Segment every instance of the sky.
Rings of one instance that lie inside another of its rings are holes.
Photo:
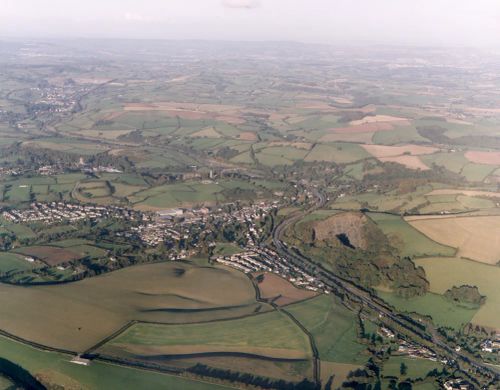
[[[0,37],[57,38],[74,38],[193,39],[217,40],[274,41],[287,40],[305,42],[339,44],[406,44],[410,45],[496,47],[500,46],[500,0],[83,0],[0,0]]]

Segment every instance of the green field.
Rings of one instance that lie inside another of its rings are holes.
[[[413,379],[424,378],[431,371],[435,369],[441,370],[443,366],[439,363],[425,359],[404,357],[396,356],[392,356],[388,361],[384,363],[382,373],[383,376],[390,376],[397,377],[403,380],[409,378]],[[400,375],[400,367],[403,362],[407,367],[407,375]]]
[[[500,279],[500,267],[489,265],[468,260],[456,258],[427,258],[417,260],[416,264],[423,267],[426,272],[426,276],[430,283],[430,290],[436,293],[442,294],[451,287],[466,284],[478,287],[481,294],[486,296],[486,302],[472,318],[472,322],[485,326],[496,328],[500,328],[500,318],[497,313],[500,313],[500,290],[497,283]]]
[[[286,315],[277,311],[255,315],[240,319],[224,321],[193,324],[172,325],[150,324],[139,323],[134,325],[102,347],[99,351],[105,354],[135,354],[141,356],[174,355],[188,355],[202,353],[246,353],[274,358],[293,359],[310,359],[312,355],[309,339],[295,323]]]
[[[0,231],[8,231],[14,233],[18,239],[22,240],[23,239],[30,239],[36,237],[36,233],[27,226],[20,224],[13,223],[9,222],[0,216],[0,221],[1,225],[0,227]]]
[[[285,310],[295,317],[313,336],[321,359],[327,361],[342,363],[363,364],[367,359],[362,353],[365,347],[357,342],[357,327],[356,329],[357,318],[355,314],[336,301],[336,299],[326,295],[322,295],[315,298],[299,303],[286,306]]]
[[[177,390],[193,390],[226,389],[226,386],[191,380],[172,375],[168,375],[109,364],[96,361],[87,367],[75,364],[69,362],[72,357],[61,353],[41,351],[31,347],[0,336],[0,357],[14,362],[42,380],[47,387],[57,385],[67,388],[110,389],[139,388],[147,388]]]
[[[392,293],[382,292],[378,291],[378,295],[390,304],[394,306],[397,310],[410,313],[415,312],[423,315],[432,317],[433,322],[438,326],[448,326],[458,330],[471,321],[478,311],[477,309],[459,305],[438,294],[428,293],[422,296],[418,296],[411,298],[402,298]]]
[[[335,144],[319,144],[315,146],[311,152],[307,154],[305,161],[311,162],[318,161],[334,162],[337,163],[342,164],[354,162],[363,159],[371,157],[363,148],[356,144],[344,143],[337,143]]]
[[[129,201],[139,208],[164,208],[203,204],[208,204],[229,202],[233,200],[233,196],[243,196],[240,191],[245,191],[252,198],[257,198],[256,191],[269,191],[275,189],[282,188],[281,183],[275,184],[274,182],[260,181],[251,182],[242,180],[226,180],[217,182],[195,182],[163,185],[138,192],[128,197]]]
[[[242,248],[236,245],[231,243],[226,243],[220,242],[215,244],[217,245],[215,246],[213,251],[214,255],[221,255],[225,256],[226,255],[230,255],[238,253],[240,253],[244,250]]]
[[[0,273],[4,273],[16,271],[20,271],[31,270],[35,265],[32,263],[25,260],[23,256],[12,253],[4,252],[0,252]]]
[[[377,213],[369,213],[368,215],[380,228],[388,238],[391,245],[397,249],[401,256],[419,257],[430,256],[453,256],[457,250],[453,248],[445,246],[433,241],[412,227],[399,216]]]

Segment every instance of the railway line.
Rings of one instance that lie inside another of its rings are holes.
[[[313,192],[316,198],[315,205],[301,212],[295,212],[276,226],[272,233],[272,241],[277,253],[299,266],[316,270],[315,275],[330,291],[338,291],[347,295],[364,306],[376,312],[382,320],[395,323],[404,329],[407,336],[413,337],[417,340],[423,338],[439,350],[438,354],[450,361],[463,362],[476,369],[490,374],[498,384],[500,374],[490,366],[456,350],[441,339],[433,326],[426,326],[427,334],[419,333],[414,329],[414,325],[403,316],[395,311],[368,291],[326,269],[320,264],[309,258],[298,251],[292,250],[283,240],[284,233],[296,223],[307,215],[325,206],[327,202],[326,195],[314,188]]]

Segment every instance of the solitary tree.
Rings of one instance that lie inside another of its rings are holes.
[[[402,375],[406,375],[407,373],[408,368],[406,364],[403,361],[400,366],[400,374]]]

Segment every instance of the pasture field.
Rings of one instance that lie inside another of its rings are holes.
[[[397,356],[392,356],[384,363],[382,371],[382,376],[391,376],[400,378],[402,380],[408,378],[415,379],[420,378],[424,379],[429,372],[435,369],[441,370],[444,367],[441,363],[419,358],[413,358]],[[407,367],[407,375],[400,375],[400,367],[403,362]]]
[[[486,301],[477,312],[472,319],[472,323],[481,325],[497,329],[500,329],[500,319],[498,315],[500,311],[500,290],[498,287],[498,280],[500,280],[500,268],[493,266],[464,259],[454,258],[426,258],[416,260],[416,264],[423,267],[426,272],[426,276],[430,283],[430,290],[438,294],[442,294],[451,287],[466,284],[473,286],[477,286],[481,294],[486,296]]]
[[[242,252],[242,248],[232,243],[217,242],[215,247],[213,251],[214,255],[231,255]]]
[[[321,295],[315,298],[286,306],[285,310],[295,317],[313,336],[319,352],[320,359],[331,362],[354,364],[364,364],[366,360],[362,353],[365,347],[357,342],[357,319],[356,314],[346,308],[334,298],[327,295]]]
[[[451,171],[456,173],[460,173],[465,165],[469,163],[462,152],[442,152],[434,154],[421,156],[421,158],[424,163],[430,167],[434,164],[442,166]]]
[[[356,196],[350,197],[346,197],[342,198],[341,202],[346,202],[355,201],[362,205],[375,210],[386,211],[398,210],[404,205],[406,201],[404,197],[398,196],[385,196],[373,193],[364,193]]]
[[[211,353],[221,354],[236,353],[244,353],[271,358],[292,359],[310,359],[312,355],[311,347],[307,336],[286,314],[276,311],[245,317],[244,318],[224,321],[189,324],[170,325],[139,323],[132,326],[100,348],[98,352],[106,355],[154,357],[160,355],[185,355]]]
[[[362,180],[365,174],[364,168],[363,167],[363,163],[355,163],[353,164],[347,165],[345,171],[344,170],[345,174],[346,175],[357,180]]]
[[[408,217],[406,219],[413,227],[432,239],[443,244],[458,248],[457,256],[466,258],[489,264],[497,264],[500,260],[500,216],[466,216],[462,217],[452,216],[445,216],[440,218],[428,218]]]
[[[467,159],[463,152],[440,152],[428,155],[424,155],[420,157],[425,164],[430,167],[434,164],[442,166],[451,171],[463,175],[468,181],[475,182],[481,182],[497,168],[493,165],[474,163]]]
[[[12,253],[4,252],[0,252],[0,273],[6,273],[14,271],[25,271],[30,270],[37,266],[35,263],[28,262],[23,256]]]
[[[23,239],[29,239],[34,238],[37,236],[35,232],[27,226],[20,224],[13,223],[7,220],[0,216],[0,231],[8,231],[14,233],[18,239],[22,240]]]
[[[209,184],[195,183],[190,183],[170,184],[151,188],[133,195],[128,198],[131,203],[137,208],[155,208],[159,209],[179,206],[183,205],[206,204],[221,202],[225,200],[224,196],[220,193],[225,189],[214,182]]]
[[[91,244],[91,241],[89,240],[78,238],[69,238],[71,239],[67,239],[56,241],[51,242],[51,245],[57,246],[63,248],[74,247],[72,246]]]
[[[0,375],[0,390],[10,390],[8,389],[14,388],[15,385],[16,384],[6,377],[2,375]]]
[[[453,256],[456,251],[453,247],[444,245],[432,240],[413,227],[402,218],[400,216],[378,213],[367,213],[371,220],[372,219],[388,238],[391,245],[398,250],[399,254],[403,257],[409,256],[412,257],[438,256]]]
[[[341,363],[331,362],[322,360],[320,362],[320,371],[322,383],[325,385],[333,374],[333,379],[331,389],[339,389],[343,382],[347,380],[350,372],[363,367],[360,365]]]
[[[197,182],[162,185],[138,192],[128,197],[128,199],[136,209],[159,209],[172,207],[189,206],[207,204],[212,204],[232,201],[233,199],[230,191],[235,190],[243,190],[257,197],[256,192],[264,192],[276,189],[281,188],[282,184],[277,184],[263,180],[252,182],[241,180],[226,180],[215,182]],[[240,194],[240,198],[244,195]]]
[[[47,202],[65,200],[70,200],[70,193],[78,182],[86,179],[86,175],[78,173],[70,173],[51,176],[38,176],[29,178],[10,178],[2,182],[4,190],[2,200],[14,205],[21,205],[33,201]]]
[[[247,164],[253,164],[254,162],[249,151],[248,151],[241,153],[234,157],[229,160],[234,163]]]
[[[493,173],[496,168],[495,166],[483,164],[475,164],[469,163],[464,166],[460,173],[461,174],[466,177],[467,180],[471,182],[483,182],[489,175]]]
[[[266,305],[255,302],[255,291],[249,279],[243,274],[233,269],[186,263],[163,263],[135,266],[75,282],[61,285],[24,287],[0,284],[0,328],[17,336],[46,345],[73,350],[81,351],[85,350],[111,334],[132,320],[178,323],[195,322],[234,317],[271,309]],[[64,315],[65,321],[59,319]]]
[[[395,307],[397,310],[409,313],[415,312],[423,315],[432,317],[433,322],[438,326],[447,326],[459,330],[465,325],[471,321],[478,311],[477,308],[468,307],[454,303],[441,295],[433,293],[428,293],[422,296],[418,296],[410,298],[402,298],[393,293],[389,292],[378,291],[378,295],[387,302]]]
[[[258,280],[258,286],[260,293],[260,298],[270,300],[275,304],[281,306],[290,304],[299,301],[314,297],[314,296],[318,294],[312,291],[298,288],[285,279],[273,273],[262,273],[262,274],[254,275]],[[260,280],[259,275],[263,279]]]
[[[389,157],[393,157],[405,155],[418,155],[431,154],[436,152],[440,149],[433,147],[417,145],[408,144],[406,145],[395,146],[373,145],[361,145],[365,150],[372,155],[377,158]]]
[[[69,137],[62,137],[60,138],[54,137],[44,138],[37,140],[32,140],[23,142],[23,146],[29,147],[46,149],[71,153],[89,156],[108,151],[111,149],[102,142],[82,141]]]
[[[74,389],[84,388],[94,390],[105,388],[111,389],[132,388],[149,388],[174,390],[178,389],[197,390],[227,389],[228,387],[220,385],[187,379],[182,377],[135,369],[96,361],[87,367],[71,363],[72,356],[59,353],[42,351],[21,343],[0,336],[0,356],[19,365],[41,380],[48,387],[56,385]]]
[[[356,144],[346,143],[337,143],[333,144],[317,144],[307,155],[304,160],[308,162],[320,161],[333,162],[343,164],[354,162],[370,157],[370,155],[360,146]]]
[[[317,221],[327,219],[327,218],[336,214],[340,211],[324,209],[318,209],[320,210],[316,210],[313,212],[308,214],[298,222],[300,224],[313,221]]]
[[[402,126],[392,129],[381,131],[374,132],[372,141],[376,144],[387,145],[395,145],[403,143],[413,142],[417,142],[428,141],[420,135],[417,130],[414,126],[410,125],[411,126]]]

